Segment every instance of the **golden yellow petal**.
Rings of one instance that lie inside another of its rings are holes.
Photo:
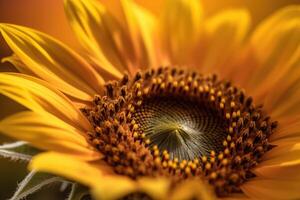
[[[35,113],[31,111],[25,111],[6,118],[0,122],[0,132],[8,136],[21,140],[26,141],[35,146],[41,149],[55,151],[73,155],[86,160],[94,160],[100,158],[100,154],[94,151],[83,135],[86,134],[73,127],[52,115],[42,115]]]
[[[92,191],[92,195],[98,200],[103,199],[109,200],[112,199],[117,199],[126,195],[132,192],[137,189],[136,185],[134,181],[128,178],[123,176],[109,175],[105,175],[101,169],[101,166],[82,161],[73,157],[61,154],[54,153],[44,153],[34,157],[29,166],[29,169],[51,173],[59,175],[75,181],[90,187]]]
[[[277,102],[277,94],[282,92],[281,90],[285,88],[287,84],[285,82],[290,74],[295,73],[299,65],[299,59],[300,53],[299,49],[300,43],[300,6],[288,6],[278,11],[265,20],[257,27],[252,36],[249,43],[249,48],[252,55],[252,59],[254,62],[247,67],[252,69],[252,72],[248,74],[248,79],[245,80],[250,91],[251,92],[260,98],[268,97],[272,98],[276,97],[271,105],[275,107],[274,103]],[[275,92],[271,93],[270,91],[279,84],[283,84],[282,89],[276,88],[276,96],[271,97]],[[261,88],[257,89],[259,85]]]
[[[260,75],[259,77],[254,77],[254,79],[258,80],[268,73],[269,71],[275,69],[271,65],[278,67],[277,65],[284,63],[289,60],[293,53],[299,46],[299,32],[295,32],[299,28],[300,6],[289,6],[278,11],[264,21],[258,26],[253,34],[251,39],[251,43],[255,49],[257,58],[262,65],[258,67],[262,69],[262,71],[256,73]]]
[[[21,104],[29,109],[34,111],[40,114],[50,113],[53,115],[75,127],[82,131],[86,131],[91,129],[91,125],[86,118],[72,103],[72,102],[61,93],[46,82],[36,78],[29,76],[17,73],[0,73],[0,93],[8,97]]]
[[[162,42],[163,46],[167,52],[168,55],[171,59],[173,64],[187,64],[185,62],[198,39],[200,30],[202,14],[202,8],[198,0],[188,0],[190,1],[182,0],[166,0],[165,5],[161,13],[159,24],[160,30],[160,35]]]
[[[204,200],[215,200],[216,198],[212,188],[206,184],[201,180],[197,179],[193,179],[184,181],[180,184],[179,183],[171,194],[169,198],[169,199],[173,200],[192,199],[194,198]]]
[[[139,66],[144,69],[148,67],[157,67],[158,63],[157,58],[157,48],[155,39],[157,20],[151,13],[141,7],[131,0],[122,0],[121,3],[123,11],[125,23],[129,32],[135,52],[136,56],[136,61],[135,65]]]
[[[299,117],[297,118],[292,118],[281,121],[279,124],[278,130],[269,138],[271,143],[277,146],[265,154],[263,158],[264,160],[254,169],[254,173],[261,177],[282,179],[289,180],[300,180],[300,174],[298,173],[300,165],[300,128],[299,130],[300,124]]]
[[[284,131],[278,132],[277,131],[271,136],[273,137],[269,138],[270,142],[274,145],[278,146],[279,147],[291,146],[296,144],[300,144],[300,132],[299,128],[296,130],[291,130],[291,132],[282,132]],[[300,125],[296,126],[299,127],[299,126]],[[274,134],[274,138],[273,136]]]
[[[12,64],[18,71],[24,74],[31,75],[31,76],[35,76],[35,74],[29,69],[28,68],[17,56],[18,55],[13,54],[13,55],[6,57],[5,57],[0,61],[4,63],[4,62],[8,62]]]
[[[92,61],[97,63],[97,71],[107,73],[116,78],[121,78],[124,71],[131,67],[130,56],[132,56],[132,46],[129,40],[129,38],[124,29],[100,2],[93,0],[65,0],[65,9],[72,28],[79,40],[86,49],[90,56]]]
[[[230,194],[230,196],[226,197],[218,198],[218,200],[248,200],[252,199],[248,197],[244,194]]]
[[[263,160],[261,166],[271,166],[276,165],[285,166],[289,166],[294,165],[299,163],[300,157],[300,143],[288,144],[289,143],[285,144],[280,144],[267,153],[263,156]]]
[[[300,41],[297,49],[294,53],[290,59],[277,70],[274,70],[272,74],[274,75],[273,82],[267,79],[265,82],[266,84],[261,87],[260,90],[256,91],[257,95],[259,99],[264,99],[265,107],[274,118],[276,118],[280,121],[287,117],[291,117],[299,115],[300,111],[299,102],[299,97],[300,93],[298,89],[300,85],[299,78],[300,72],[299,67],[300,69]],[[299,35],[300,33],[300,22],[299,24]],[[275,92],[269,92],[271,91],[277,91]],[[282,69],[283,71],[278,71]]]
[[[26,70],[20,70],[26,72],[28,71],[30,75],[34,74],[36,76],[47,81],[60,90],[76,99],[86,101],[91,100],[94,94],[100,92],[104,83],[102,78],[97,73],[85,60],[60,42],[45,34],[25,27],[7,24],[0,24],[0,30],[5,40],[16,55],[24,64],[23,69],[26,67]]]
[[[195,59],[198,61],[200,60],[201,70],[211,73],[214,72],[218,72],[221,74],[228,71],[231,63],[237,53],[239,53],[241,47],[244,41],[249,29],[251,20],[250,15],[248,11],[243,9],[235,9],[231,10],[224,11],[208,19],[205,24],[204,29],[204,40],[201,42],[204,43],[203,49],[197,50],[203,52],[203,59]]]
[[[261,94],[265,94],[265,102],[266,108],[274,118],[276,118],[280,121],[288,117],[294,117],[300,114],[299,100],[300,92],[298,89],[300,86],[299,75],[300,77],[300,36],[299,38],[298,49],[294,53],[289,61],[287,61],[285,65],[282,65],[282,68],[286,70],[285,72],[280,72],[276,75],[282,77],[275,82],[269,88],[266,84],[265,88],[269,91]],[[299,29],[298,33],[300,34],[300,22],[299,24]],[[268,92],[270,91],[277,91],[275,92]],[[300,16],[298,20],[300,21]]]
[[[46,153],[42,153],[34,156],[28,167],[30,170],[34,170],[51,173],[59,175],[65,177],[83,184],[89,186],[93,186],[100,182],[103,175],[100,169],[92,165],[87,162],[77,159],[76,156],[72,156],[53,152],[48,152]]]
[[[300,181],[300,175],[299,171],[300,165],[300,158],[291,165],[278,164],[270,165],[264,165],[263,161],[260,166],[255,167],[255,168],[253,171],[257,176],[266,178],[271,179],[293,180],[297,180]]]
[[[279,125],[275,132],[271,135],[269,139],[271,143],[276,143],[282,141],[282,140],[293,139],[300,137],[300,115],[296,115],[298,116],[286,117],[284,119],[280,120]],[[295,141],[294,143],[296,143]]]
[[[136,191],[137,191],[138,188],[135,182],[126,177],[118,176],[108,176],[106,177],[100,178],[100,179],[96,186],[95,184],[93,188],[92,186],[92,191],[91,191],[93,196],[96,200],[100,200],[104,199],[109,200],[113,200],[118,199]]]
[[[139,190],[141,192],[143,192],[147,194],[154,199],[167,199],[167,195],[169,191],[170,183],[170,181],[164,178],[150,178],[146,177],[138,180]]]
[[[262,179],[256,179],[248,181],[245,183],[241,185],[241,188],[246,195],[254,199],[279,200],[283,200],[298,199],[300,198],[300,193],[299,188],[300,180],[296,181],[277,179],[264,179],[260,178]]]
[[[281,145],[292,145],[298,143],[300,143],[300,132],[298,129],[298,132],[293,135],[288,136],[277,140],[272,141],[271,143],[274,145],[280,146]]]

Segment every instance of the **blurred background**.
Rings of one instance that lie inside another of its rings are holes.
[[[51,35],[64,42],[73,48],[80,50],[79,44],[72,33],[64,14],[63,0],[0,0],[0,23],[12,23],[30,27],[44,32]],[[206,16],[210,16],[221,10],[231,8],[247,8],[250,12],[252,16],[252,27],[254,27],[264,18],[273,12],[277,9],[285,6],[291,4],[299,3],[299,0],[222,0],[202,0],[204,11]],[[22,180],[27,173],[25,163],[16,163],[0,158],[0,184],[1,188],[0,193],[0,200],[10,198],[16,187],[18,182]],[[19,105],[0,95],[0,119],[11,114],[24,109]],[[154,12],[159,13],[162,4],[161,1],[135,0]],[[0,59],[11,54],[11,52],[3,40],[3,39],[0,35]],[[117,16],[119,12],[119,7],[117,7],[117,0],[101,0],[105,5],[110,1],[109,7]],[[0,71],[14,71],[13,67],[6,64],[0,64]],[[0,144],[10,142],[11,140],[0,135]],[[27,199],[41,199],[41,197],[34,195]],[[42,199],[46,199],[44,195]],[[55,199],[59,199],[58,195]]]

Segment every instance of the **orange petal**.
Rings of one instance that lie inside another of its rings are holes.
[[[300,115],[297,116],[289,117],[288,116],[279,121],[279,125],[275,132],[271,135],[269,139],[271,143],[274,143],[279,142],[286,139],[292,139],[298,137],[300,137]],[[295,141],[294,143],[296,143]]]
[[[294,164],[287,165],[281,164],[267,165],[263,162],[252,171],[257,175],[257,176],[272,179],[292,180],[296,180],[300,181],[300,175],[299,171],[300,165],[300,158],[293,163]]]
[[[281,144],[276,147],[275,147],[264,155],[263,158],[263,166],[273,165],[277,165],[286,166],[293,165],[298,163],[300,159],[300,145],[299,143],[295,143],[293,144]]]
[[[241,185],[241,188],[245,194],[251,198],[255,199],[282,200],[298,199],[300,198],[300,194],[299,187],[300,181],[296,181],[277,179],[255,179],[250,181],[249,181]]]
[[[218,200],[248,200],[252,199],[248,197],[244,194],[231,194],[229,195],[231,196],[227,197],[218,198]]]

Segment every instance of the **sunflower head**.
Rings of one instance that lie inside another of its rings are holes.
[[[82,110],[90,121],[94,128],[93,132],[89,133],[91,143],[105,156],[105,160],[111,165],[118,174],[126,175],[135,179],[142,176],[166,176],[175,181],[182,180],[197,176],[205,176],[215,187],[217,194],[222,196],[234,191],[239,192],[239,185],[255,175],[250,170],[257,165],[264,153],[271,149],[268,139],[277,126],[277,122],[273,122],[263,111],[263,107],[254,105],[251,97],[247,97],[244,91],[234,86],[230,82],[218,80],[216,75],[204,76],[195,72],[166,67],[162,67],[155,70],[149,70],[143,73],[137,73],[131,81],[126,74],[121,80],[106,84],[104,96],[95,96],[92,106]]]
[[[21,73],[0,73],[0,92],[29,109],[0,121],[0,131],[7,135],[30,143],[19,142],[0,148],[0,153],[28,161],[31,172],[22,183],[21,189],[28,187],[29,180],[38,182],[39,187],[45,183],[60,181],[71,185],[71,199],[82,198],[79,194],[91,193],[95,199],[193,199],[236,198],[298,199],[300,195],[297,184],[300,180],[297,171],[299,167],[299,112],[298,99],[300,44],[300,6],[291,6],[279,11],[264,22],[247,38],[250,18],[246,10],[229,10],[212,17],[204,17],[199,1],[165,1],[165,7],[160,15],[156,15],[130,0],[119,1],[122,18],[114,16],[103,4],[93,0],[65,0],[67,16],[73,29],[86,51],[84,58],[53,38],[32,29],[10,24],[0,24],[0,31],[15,54],[5,60],[12,63]],[[23,198],[28,193],[18,190],[13,198]],[[26,155],[19,150],[25,146],[32,154]],[[60,176],[46,175],[40,172],[46,172]],[[269,31],[274,25],[274,32]],[[287,180],[292,182],[286,186]]]

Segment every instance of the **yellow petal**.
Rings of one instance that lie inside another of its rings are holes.
[[[103,80],[89,64],[82,58],[70,49],[58,41],[47,35],[42,33],[25,27],[7,24],[0,24],[0,30],[4,38],[10,47],[21,61],[25,64],[26,70],[32,74],[47,81],[65,93],[79,100],[87,101],[92,99],[94,94],[100,92],[104,83]]]
[[[247,66],[252,69],[252,73],[248,73],[247,87],[252,91],[263,97],[267,94],[271,94],[270,91],[272,85],[283,77],[285,82],[287,76],[286,75],[291,73],[291,69],[297,66],[292,64],[292,58],[297,54],[295,59],[299,61],[300,29],[300,6],[288,6],[278,11],[260,24],[254,32],[249,43],[249,48],[253,58],[255,61],[253,65]],[[261,91],[257,91],[258,86],[262,86]],[[280,81],[279,84],[284,82]]]
[[[242,187],[241,188],[246,195],[254,199],[258,199],[277,200],[283,200],[298,199],[300,198],[300,194],[299,187],[300,181],[296,181],[276,179],[256,179],[251,181],[248,181],[240,186]]]
[[[17,55],[14,54],[8,57],[5,57],[0,61],[4,63],[4,62],[8,62],[12,64],[18,71],[24,74],[31,75],[31,76],[35,76],[35,74],[29,69],[28,68],[17,56]]]
[[[266,83],[271,83],[265,85],[261,87],[261,90],[257,91],[258,95],[255,95],[259,98],[264,100],[266,106],[265,107],[269,112],[272,116],[280,121],[287,117],[291,117],[299,115],[300,111],[299,103],[299,99],[300,93],[298,89],[300,86],[299,76],[300,74],[300,42],[297,50],[291,58],[286,64],[280,66],[286,71],[277,72],[279,71],[277,70],[273,72],[277,71],[276,76],[278,76],[272,80],[275,82],[267,82],[270,80],[266,80]],[[299,35],[300,33],[300,22],[299,24]],[[270,91],[277,91],[275,92],[268,92]]]
[[[265,102],[266,108],[275,119],[275,117],[280,121],[287,117],[294,117],[300,114],[299,100],[300,94],[299,90],[300,84],[299,78],[300,74],[300,36],[299,38],[298,49],[294,53],[290,60],[284,65],[281,67],[287,71],[283,72],[279,72],[278,75],[279,77],[281,74],[281,78],[269,87],[267,86],[263,87],[269,90],[267,91],[277,91],[275,92],[268,92],[262,93],[262,95],[266,94],[265,97]],[[299,22],[299,32],[300,35],[300,24]],[[300,22],[300,16],[299,19]]]
[[[66,98],[63,94],[44,81],[33,77],[21,74],[11,73],[0,73],[0,93],[8,97],[21,104],[29,109],[34,111],[40,114],[46,113],[50,113],[55,116],[75,127],[82,131],[86,131],[91,129],[91,125],[83,114],[74,106],[70,100]]]
[[[122,0],[121,3],[124,15],[126,21],[125,23],[128,29],[135,51],[137,62],[135,64],[143,68],[152,67],[157,67],[158,63],[157,58],[157,47],[155,47],[155,36],[156,32],[155,31],[157,20],[152,14],[135,3],[131,0]]]
[[[149,178],[145,177],[147,178],[142,178],[138,180],[139,187],[139,191],[147,194],[154,199],[167,199],[167,195],[169,191],[170,183],[170,181],[164,178]]]
[[[66,155],[54,153],[44,153],[34,157],[29,166],[30,169],[40,171],[47,172],[59,175],[75,181],[90,187],[93,195],[97,200],[104,199],[110,200],[111,199],[117,199],[126,195],[132,192],[137,188],[134,181],[128,178],[123,176],[106,175],[101,171],[101,166],[93,164],[76,159],[76,157],[71,157]]]
[[[83,135],[85,134],[52,115],[40,115],[31,111],[26,111],[6,118],[0,122],[0,132],[8,136],[16,138],[16,139],[26,141],[37,147],[41,149],[55,151],[65,153],[72,154],[82,159],[89,160],[99,159],[100,154],[94,151]]]
[[[254,77],[254,79],[258,80],[268,73],[272,69],[272,65],[276,64],[277,65],[283,63],[288,60],[293,55],[292,52],[298,47],[299,43],[299,34],[295,33],[295,28],[299,28],[300,6],[290,6],[278,11],[260,24],[257,28],[253,34],[251,39],[251,43],[255,49],[257,58],[260,63],[265,65],[260,66],[260,68],[265,68],[260,72],[256,72],[261,75],[258,77]]]
[[[75,157],[57,153],[52,152],[43,153],[39,154],[33,158],[29,165],[29,169],[32,170],[47,172],[59,175],[89,186],[92,186],[96,184],[102,180],[100,180],[103,175],[101,171],[97,168],[84,161],[80,160]]]
[[[120,198],[130,194],[137,190],[137,186],[134,181],[130,180],[129,178],[120,176],[111,177],[107,176],[107,177],[100,178],[99,182],[97,184],[99,185],[94,185],[94,187],[92,187],[92,194],[95,198],[97,200],[103,200],[101,199],[111,200],[120,199]]]
[[[205,39],[203,42],[205,44],[202,50],[203,54],[203,59],[197,59],[197,61],[202,60],[201,66],[201,70],[211,73],[214,72],[218,72],[222,74],[223,71],[228,71],[230,63],[233,59],[236,54],[239,53],[241,47],[248,32],[249,27],[251,18],[249,12],[243,9],[236,9],[224,11],[211,18],[206,21],[204,28],[204,35]]]
[[[286,64],[281,66],[285,72],[279,72],[275,79],[273,83],[266,79],[266,85],[262,86],[260,91],[257,91],[257,98],[264,100],[265,108],[270,114],[271,116],[279,121],[281,121],[287,118],[292,118],[298,116],[300,111],[299,102],[300,92],[299,87],[300,89],[300,81],[299,77],[300,71],[300,39],[299,41],[299,46],[297,50],[291,58]],[[300,22],[299,24],[299,35],[300,33]],[[277,91],[275,92],[268,92],[270,91]]]
[[[201,180],[195,179],[191,179],[193,180],[187,180],[183,182],[177,186],[176,187],[169,198],[170,199],[175,200],[190,199],[194,199],[208,200],[212,200],[216,199],[215,195],[211,187],[206,184]]]
[[[65,0],[65,8],[67,16],[69,19],[71,26],[79,40],[86,49],[94,62],[97,62],[97,71],[107,73],[117,78],[121,78],[124,71],[130,69],[130,61],[128,57],[132,56],[132,46],[126,33],[119,23],[117,21],[107,10],[101,3],[95,0]]]
[[[160,25],[160,33],[163,45],[172,60],[173,64],[186,64],[185,60],[187,59],[192,49],[195,45],[195,43],[198,39],[200,30],[202,14],[202,8],[198,0],[166,0],[165,6],[161,12]]]
[[[196,197],[200,199],[207,200],[215,199],[214,195],[209,187],[199,180],[194,180],[186,181],[178,186],[175,191],[171,193],[171,196],[165,196],[170,192],[169,183],[166,179],[160,178],[142,178],[136,181],[127,178],[129,177],[107,174],[102,170],[102,166],[98,165],[95,163],[86,162],[76,159],[76,157],[53,153],[44,153],[35,156],[29,166],[30,169],[40,171],[56,174],[78,182],[88,186],[91,188],[92,194],[97,200],[104,199],[110,200],[119,198],[135,192],[143,192],[156,199],[172,199],[174,200],[189,199],[189,197]],[[191,190],[191,188],[199,188],[196,190]]]

